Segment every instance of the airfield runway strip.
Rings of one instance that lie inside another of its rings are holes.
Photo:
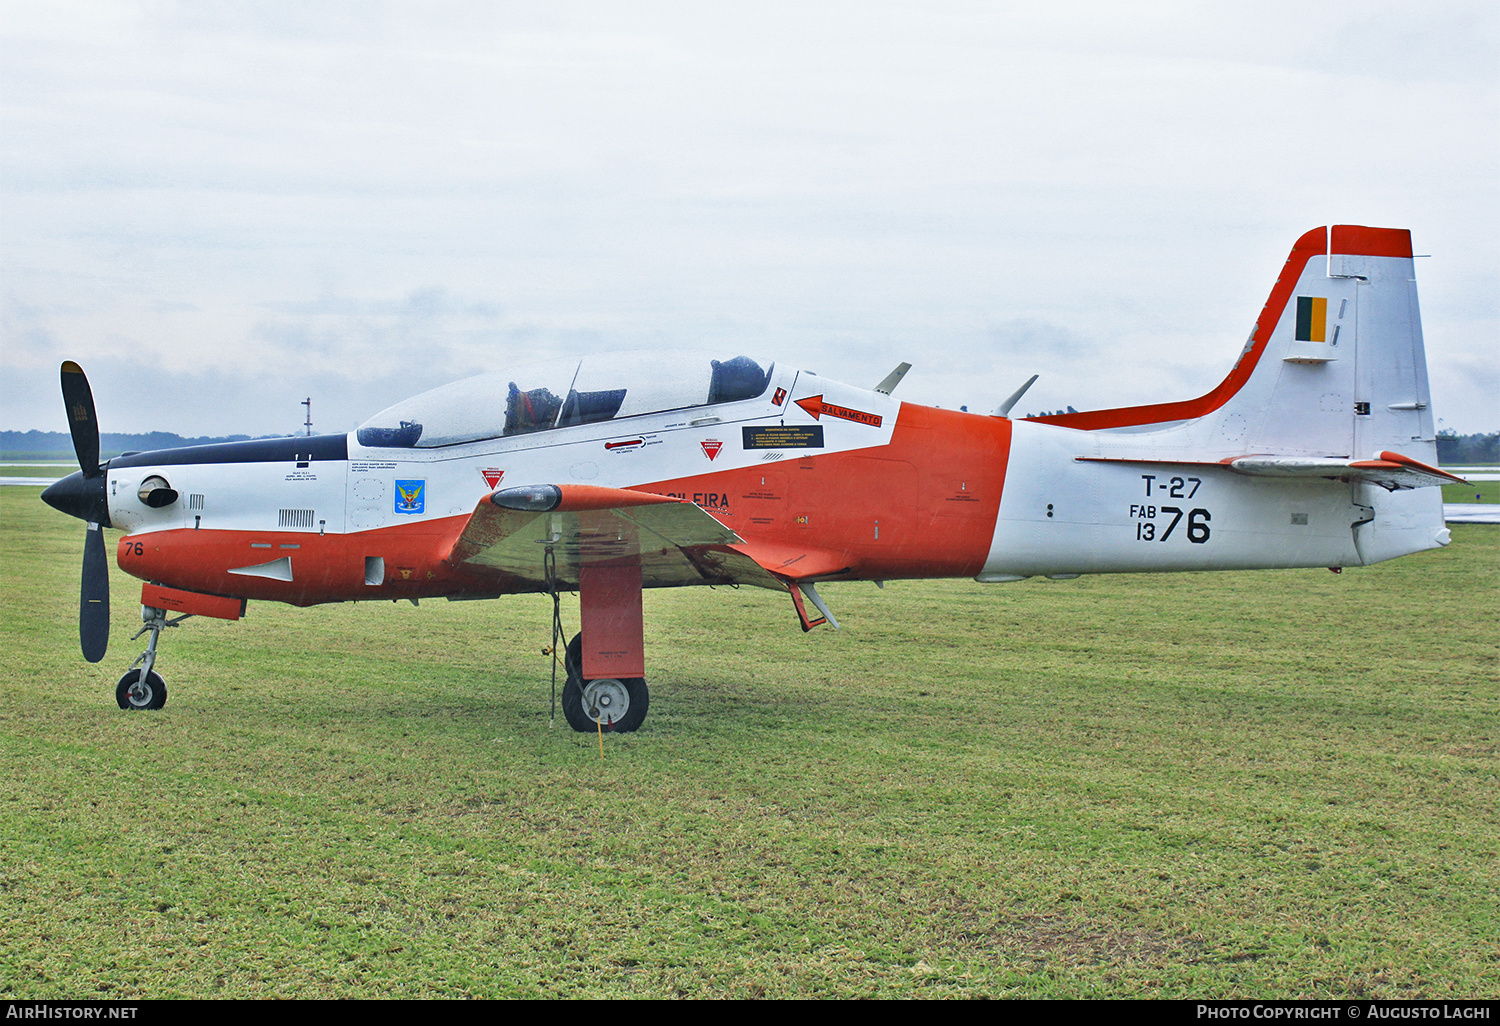
[[[1500,524],[1500,505],[1479,503],[1456,503],[1443,505],[1444,517],[1446,523],[1467,523]]]

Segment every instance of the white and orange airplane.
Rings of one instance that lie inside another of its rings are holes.
[[[636,730],[647,714],[642,589],[739,583],[787,592],[803,630],[835,619],[816,589],[824,581],[970,577],[981,583],[1096,573],[1361,566],[1449,543],[1437,485],[1461,480],[1439,470],[1408,231],[1343,225],[1312,230],[1298,239],[1233,370],[1211,393],[1188,401],[1012,420],[1007,416],[1025,386],[988,416],[908,404],[890,397],[907,364],[870,390],[748,356],[651,352],[605,354],[489,373],[430,391],[383,411],[349,434],[239,442],[123,455],[101,466],[94,403],[81,368],[65,362],[61,381],[81,470],[45,491],[48,504],[88,522],[79,631],[85,658],[100,661],[108,644],[107,569],[100,527],[119,527],[118,566],[141,579],[147,649],[116,687],[121,708],[161,708],[167,691],[154,666],[160,631],[191,614],[238,619],[251,598],[302,605],[368,599],[477,599],[524,592],[578,591],[582,632],[567,648],[563,712],[575,730]]]

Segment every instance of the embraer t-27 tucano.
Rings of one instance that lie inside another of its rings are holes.
[[[250,598],[305,605],[363,599],[484,598],[524,592],[578,591],[582,633],[567,646],[563,712],[575,730],[636,730],[647,713],[642,588],[735,584],[785,591],[804,630],[834,618],[815,587],[825,581],[963,577],[989,583],[1096,573],[1361,566],[1448,543],[1437,484],[1460,480],[1439,470],[1408,231],[1336,225],[1299,238],[1234,368],[1211,393],[1183,402],[1009,420],[1019,390],[990,417],[905,403],[890,398],[906,364],[871,391],[742,354],[616,353],[508,369],[438,388],[386,409],[349,434],[250,441],[123,455],[101,466],[93,401],[81,368],[65,362],[61,382],[81,469],[43,493],[50,505],[87,521],[80,622],[83,655],[98,662],[108,645],[107,570],[101,526],[119,527],[118,566],[141,579],[148,647],[116,687],[122,708],[160,708],[167,694],[154,665],[160,631],[188,614],[238,619]]]

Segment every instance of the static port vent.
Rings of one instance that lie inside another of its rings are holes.
[[[205,496],[201,493],[190,493],[188,506],[190,510],[202,510],[204,507]]]
[[[308,510],[283,509],[279,511],[278,527],[287,528],[311,528],[315,526],[315,511]]]

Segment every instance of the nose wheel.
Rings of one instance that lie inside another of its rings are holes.
[[[562,695],[562,706],[565,718],[574,731],[592,733],[601,729],[619,732],[637,731],[645,719],[649,704],[649,691],[643,678],[584,680],[582,676],[582,635],[578,634],[567,647],[565,661],[567,680]]]
[[[157,710],[163,707],[167,698],[167,691],[163,678],[153,670],[161,631],[169,627],[174,627],[194,614],[185,614],[169,620],[165,610],[143,605],[142,610],[143,627],[132,637],[132,641],[146,633],[150,633],[147,649],[136,660],[117,684],[116,695],[118,706],[124,710]]]
[[[117,685],[116,696],[119,707],[124,710],[154,710],[162,708],[166,702],[167,692],[163,678],[155,672],[143,672],[139,669],[132,669],[121,678]]]

